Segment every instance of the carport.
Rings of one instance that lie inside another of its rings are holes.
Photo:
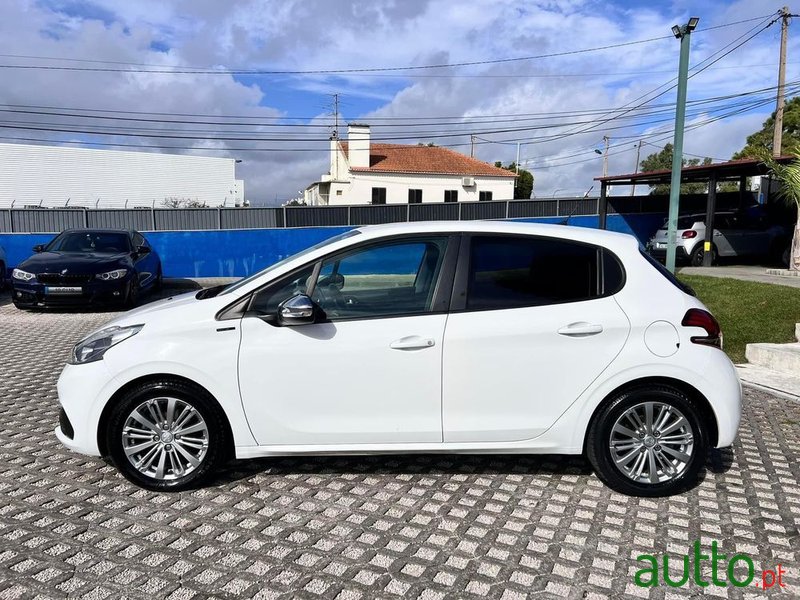
[[[710,251],[713,236],[717,189],[719,183],[731,181],[738,182],[740,199],[740,208],[744,208],[744,200],[746,192],[746,181],[748,177],[768,176],[769,168],[760,159],[742,159],[713,164],[682,167],[681,173],[681,183],[702,183],[707,185],[706,222],[704,266],[710,266],[712,258]],[[656,171],[601,177],[596,177],[595,181],[600,181],[599,226],[605,230],[607,222],[609,188],[613,186],[658,185],[671,183],[671,170],[666,169]],[[790,156],[783,156],[776,159],[779,163],[787,163],[794,159]],[[763,191],[763,202],[767,201],[766,195],[770,186]]]

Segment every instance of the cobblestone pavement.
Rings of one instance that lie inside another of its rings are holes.
[[[690,493],[666,499],[634,499],[608,491],[580,458],[499,456],[442,456],[272,459],[232,464],[209,488],[178,494],[159,494],[135,488],[103,462],[68,452],[51,433],[57,421],[56,380],[72,343],[113,314],[19,312],[9,304],[8,294],[0,294],[0,597],[158,598],[457,598],[628,597],[665,598],[706,594],[732,598],[743,596],[740,588],[708,586],[639,588],[632,583],[639,553],[683,555],[697,538],[707,548],[717,539],[725,553],[748,552],[758,570],[783,565],[784,597],[800,596],[800,488],[800,405],[748,390],[740,436],[733,449],[711,454],[704,480]],[[758,598],[765,594],[752,584],[744,595]],[[703,575],[710,579],[710,562],[704,562]]]

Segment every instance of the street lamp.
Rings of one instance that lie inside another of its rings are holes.
[[[677,226],[679,207],[682,161],[682,151],[684,131],[690,42],[690,34],[696,27],[699,21],[698,17],[691,17],[685,26],[674,25],[672,31],[676,38],[680,40],[680,51],[673,149],[672,166],[668,220],[668,237],[667,244],[666,265],[670,272],[674,273],[675,269]]]

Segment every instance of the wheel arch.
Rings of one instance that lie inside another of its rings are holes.
[[[108,456],[109,452],[106,441],[106,432],[113,408],[117,401],[131,390],[140,385],[152,382],[173,382],[193,388],[206,395],[213,404],[221,417],[226,430],[226,447],[224,451],[227,457],[232,459],[235,455],[235,443],[232,430],[228,416],[215,396],[203,386],[186,377],[168,373],[150,374],[133,379],[122,386],[110,397],[103,408],[98,423],[97,434],[97,444],[102,456]]]
[[[719,436],[716,416],[708,399],[696,388],[687,382],[664,376],[651,376],[634,379],[620,385],[607,394],[597,405],[594,409],[583,433],[583,453],[586,454],[586,445],[590,429],[598,414],[612,399],[624,392],[639,388],[647,388],[657,385],[671,387],[680,391],[692,399],[698,407],[700,413],[700,417],[708,429],[709,446],[713,448],[717,445]]]

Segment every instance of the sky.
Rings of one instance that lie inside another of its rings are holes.
[[[640,138],[642,158],[672,140],[679,44],[669,29],[695,15],[701,21],[692,35],[685,149],[687,155],[727,160],[773,111],[781,23],[764,28],[781,4],[757,0],[695,2],[459,0],[197,0],[4,0],[0,5],[0,141],[78,142],[94,147],[201,154],[240,158],[236,176],[245,180],[246,196],[254,206],[284,203],[329,170],[328,140],[333,132],[334,93],[339,95],[339,136],[346,137],[346,122],[370,123],[373,139],[400,143],[436,143],[469,154],[471,134],[475,134],[475,157],[491,162],[515,160],[518,142],[522,165],[533,172],[535,198],[585,194],[603,170],[603,136],[609,136],[609,174],[633,172]],[[800,61],[793,62],[800,43],[790,28],[786,82],[798,81]]]

